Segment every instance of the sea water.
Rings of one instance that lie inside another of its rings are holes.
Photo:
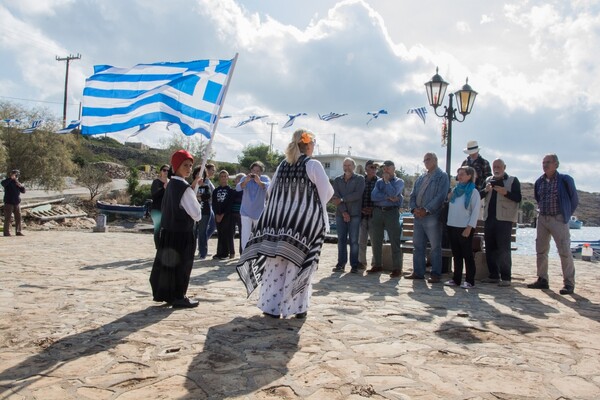
[[[517,228],[517,238],[516,245],[518,249],[513,254],[524,255],[531,255],[535,256],[536,253],[535,248],[536,228]],[[585,226],[580,229],[570,229],[571,241],[595,241],[600,240],[600,227],[585,227]],[[554,241],[551,238],[551,246],[549,254],[549,257],[558,258],[558,255]],[[575,247],[575,243],[570,247]]]

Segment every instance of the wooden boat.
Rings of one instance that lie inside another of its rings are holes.
[[[147,205],[141,206],[126,205],[118,204],[114,204],[102,201],[97,201],[96,206],[102,214],[116,214],[128,216],[135,218],[143,218],[146,216],[148,209]]]
[[[570,220],[569,221],[569,228],[572,229],[581,229],[584,223],[575,216],[571,216]]]

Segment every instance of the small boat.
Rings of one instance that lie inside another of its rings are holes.
[[[569,221],[569,228],[572,229],[581,229],[584,223],[575,216],[571,216],[570,220]]]
[[[135,218],[144,218],[148,211],[148,205],[140,206],[126,205],[118,204],[114,204],[102,201],[97,201],[96,206],[102,214],[118,214],[127,216]]]
[[[600,260],[600,241],[572,241],[572,244],[575,244],[575,246],[571,248],[572,256],[577,259],[581,259],[589,261],[594,260]]]

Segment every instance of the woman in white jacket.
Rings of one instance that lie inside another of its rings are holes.
[[[444,284],[448,286],[460,286],[466,289],[473,288],[476,270],[472,245],[474,232],[477,226],[477,221],[479,214],[481,200],[480,195],[475,185],[476,173],[472,167],[464,166],[457,169],[457,177],[458,183],[450,194],[450,198],[447,225],[450,244],[453,253],[454,271],[453,278]],[[466,272],[465,281],[461,283],[462,279],[463,265],[463,259]]]

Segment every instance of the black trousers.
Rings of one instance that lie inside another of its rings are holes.
[[[225,213],[221,221],[216,223],[217,228],[218,238],[216,257],[227,257],[235,255],[234,238],[234,228],[232,214],[230,213]]]
[[[453,255],[454,266],[453,281],[458,285],[462,282],[463,262],[464,260],[465,272],[465,281],[473,285],[474,285],[476,270],[472,245],[475,230],[471,228],[471,234],[467,237],[463,237],[462,234],[465,228],[448,226],[448,232],[451,248]]]
[[[511,252],[511,244],[512,222],[508,221],[499,221],[494,217],[488,217],[485,223],[484,231],[486,254],[486,258],[489,274],[489,278],[496,279],[501,279],[504,281],[511,281],[511,269],[512,265]]]

